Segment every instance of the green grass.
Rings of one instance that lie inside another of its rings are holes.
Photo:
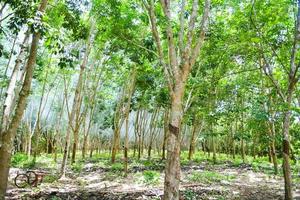
[[[82,162],[77,162],[73,164],[72,164],[71,168],[73,172],[78,173],[80,173],[82,170],[84,166],[84,163]]]
[[[193,191],[189,189],[188,189],[184,191],[183,190],[183,195],[186,200],[197,200],[198,196],[198,194]]]
[[[49,175],[51,174],[47,175],[43,178],[43,182],[46,183],[52,183],[58,180],[59,178],[59,176],[57,175]]]
[[[114,172],[122,172],[124,169],[124,165],[121,163],[115,163],[111,165],[111,171]]]
[[[157,184],[159,182],[160,174],[160,173],[156,171],[146,170],[148,171],[144,171],[143,174],[144,183],[149,184]]]
[[[223,180],[225,180],[229,181],[235,179],[235,176],[231,175],[224,175],[217,172],[212,171],[208,171],[204,170],[206,171],[200,171],[202,172],[196,171],[192,172],[192,174],[188,175],[187,179],[193,182],[208,183],[219,182]]]

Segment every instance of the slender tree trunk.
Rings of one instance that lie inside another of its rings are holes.
[[[140,151],[139,153],[140,147],[139,149],[140,143],[140,137],[139,130],[140,114],[140,110],[139,107],[136,113],[135,123],[134,127],[136,128],[134,129],[136,137],[136,143],[135,143],[137,151],[138,157],[139,160],[140,158]]]
[[[114,163],[116,159],[116,155],[119,149],[120,137],[120,132],[119,127],[115,127],[114,132],[112,148],[112,155],[111,162]]]
[[[283,131],[283,172],[285,184],[285,200],[292,200],[293,198],[292,181],[290,165],[290,144],[289,133],[290,121],[290,117],[291,113],[289,107],[290,109],[292,98],[292,91],[289,91],[288,97],[287,100],[288,107],[287,112],[286,110],[284,114]]]
[[[216,164],[217,160],[216,151],[216,147],[215,143],[216,139],[213,135],[211,138],[212,145],[213,157],[213,163]]]
[[[162,151],[162,160],[165,160],[166,158],[165,154],[166,148],[166,142],[168,134],[169,128],[168,126],[169,122],[169,109],[167,108],[165,109],[164,118],[164,134],[163,138]]]
[[[26,73],[24,82],[21,90],[19,95],[19,99],[16,107],[14,115],[9,125],[7,130],[3,130],[1,135],[2,139],[2,143],[0,147],[0,156],[1,160],[0,165],[0,200],[4,200],[4,198],[6,191],[9,172],[9,168],[11,157],[11,153],[13,145],[13,141],[16,135],[16,133],[24,112],[26,104],[26,101],[30,91],[33,73],[36,60],[38,45],[41,35],[38,31],[33,34],[29,57],[26,66]],[[43,13],[46,8],[47,0],[42,0],[39,8],[39,12]]]
[[[16,34],[14,38],[13,43],[9,56],[8,61],[5,68],[4,75],[7,76],[7,72],[10,66],[10,63],[12,59],[12,56],[14,52],[15,46],[18,36],[18,34]],[[1,88],[0,94],[0,98],[2,98],[3,88]],[[26,34],[25,37],[26,39]]]
[[[40,122],[41,120],[42,111],[43,111],[42,107],[45,94],[47,79],[48,75],[48,71],[47,70],[45,77],[45,78],[42,89],[42,95],[41,95],[38,109],[36,123],[35,129],[33,130],[34,136],[33,151],[34,161],[35,163],[36,159],[39,149],[38,148],[40,136],[41,128]],[[48,95],[47,96],[48,98]]]
[[[1,4],[0,13],[0,21],[2,19],[2,15],[5,8],[7,4],[7,2],[4,2],[2,6]],[[0,24],[1,26],[1,22]]]
[[[80,100],[81,88],[83,79],[83,75],[84,67],[85,65],[81,65],[80,70],[80,72],[78,80],[75,91],[75,94],[72,107],[71,112],[69,116],[69,120],[66,134],[65,138],[65,142],[63,154],[63,159],[62,161],[60,174],[63,179],[65,177],[65,173],[67,161],[68,156],[70,147],[70,135],[73,130],[74,132],[74,120],[76,112],[79,106]],[[65,88],[66,86],[67,82],[65,80]],[[65,93],[67,93],[66,88],[65,89]],[[68,104],[67,99],[66,100],[66,104]]]
[[[128,170],[128,155],[129,141],[128,143],[129,137],[128,133],[129,129],[129,113],[124,117],[126,117],[125,122],[125,136],[124,151],[124,171],[127,176]]]
[[[126,95],[126,84],[125,84],[118,104],[115,111],[114,122],[114,131],[112,143],[112,151],[111,162],[114,163],[116,159],[116,156],[119,150],[120,142],[120,130],[122,126],[124,119],[124,117],[122,117],[122,111],[124,102]]]
[[[82,158],[85,159],[86,152],[87,148],[88,140],[88,134],[85,134],[83,140],[82,154]]]
[[[92,26],[90,30],[89,36],[86,42],[86,50],[84,56],[83,61],[80,67],[80,73],[78,83],[76,89],[76,91],[77,89],[79,94],[78,99],[79,97],[78,101],[75,106],[75,114],[76,118],[75,123],[75,128],[73,131],[74,140],[73,144],[72,153],[71,163],[74,163],[75,161],[76,154],[77,150],[79,134],[79,130],[81,125],[81,116],[80,112],[82,101],[81,90],[82,92],[83,86],[83,78],[86,66],[87,66],[88,61],[92,45],[92,41],[93,39],[92,35],[94,30],[94,25],[92,22]]]
[[[195,147],[195,142],[196,128],[196,124],[193,125],[192,134],[190,139],[190,143],[189,150],[188,159],[191,160],[193,156]]]
[[[192,131],[192,133],[190,141],[190,145],[189,150],[188,159],[191,160],[195,152],[196,138],[197,134],[201,131],[202,127],[202,124],[198,122],[200,121],[196,119],[194,121],[194,125]]]
[[[125,135],[124,152],[124,169],[126,176],[128,172],[128,159],[129,139],[129,121],[130,107],[132,96],[134,92],[136,79],[136,75],[137,73],[135,65],[134,68],[132,70],[130,77],[130,84],[129,82],[127,93],[128,93],[127,96],[126,100],[127,100],[125,107],[126,108],[125,113]]]
[[[159,109],[157,107],[154,112],[152,114],[150,121],[149,133],[149,137],[148,152],[147,151],[148,155],[148,159],[152,158],[151,157],[152,148],[153,144],[153,141],[155,133],[156,119],[157,118]]]
[[[16,59],[14,68],[13,69],[10,79],[10,81],[6,92],[6,96],[3,107],[2,121],[1,126],[1,130],[6,130],[8,127],[10,117],[13,109],[13,105],[14,93],[17,81],[21,63],[24,58],[25,51],[29,38],[29,34],[30,33],[26,32],[24,39],[21,45],[21,49]]]
[[[241,152],[243,163],[245,163],[245,147],[244,140],[242,137],[241,142]]]
[[[178,83],[173,96],[172,97],[170,117],[169,132],[167,140],[167,157],[165,170],[164,195],[164,200],[172,200],[170,199],[179,200],[179,192],[180,174],[181,170],[180,165],[180,149],[181,135],[180,130],[182,119],[182,100],[184,91],[184,87],[183,83],[178,82]]]

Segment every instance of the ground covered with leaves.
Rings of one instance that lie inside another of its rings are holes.
[[[10,172],[10,182],[7,199],[43,199],[54,200],[65,199],[84,200],[82,199],[121,200],[139,199],[152,200],[159,199],[163,196],[164,162],[158,158],[136,160],[136,159],[131,160],[128,174],[124,175],[122,160],[120,159],[114,164],[110,163],[109,154],[106,153],[98,155],[91,159],[87,159],[76,163],[69,169],[64,179],[59,179],[57,171],[59,164],[56,164],[50,156],[40,156],[34,165],[20,155],[13,160],[14,167]],[[272,165],[263,158],[257,159],[250,162],[244,163],[238,158],[232,162],[229,157],[222,155],[217,163],[213,163],[205,155],[199,154],[191,161],[185,160],[183,154],[182,165],[181,186],[180,188],[182,200],[215,199],[221,200],[226,199],[262,200],[283,199],[284,190],[282,174],[274,176],[272,169]],[[29,168],[50,172],[44,179],[43,183],[36,187],[17,188],[13,183],[13,178],[19,173]],[[295,198],[300,200],[300,190],[299,177],[294,178],[295,190]]]

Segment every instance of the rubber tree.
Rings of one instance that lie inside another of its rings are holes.
[[[16,106],[14,114],[10,123],[7,129],[2,130],[1,136],[0,157],[1,162],[0,163],[0,199],[3,200],[6,192],[10,165],[11,155],[13,145],[13,141],[15,137],[25,109],[26,105],[26,101],[28,96],[30,92],[33,73],[36,62],[37,52],[38,48],[38,44],[41,37],[41,33],[40,30],[35,30],[32,35],[32,39],[29,56],[26,65],[26,73],[24,81],[21,89],[19,94],[19,98]],[[46,8],[48,1],[46,0],[42,0],[38,10],[39,14],[43,14]]]
[[[179,200],[180,166],[180,148],[181,136],[180,129],[183,116],[183,106],[182,106],[186,83],[192,68],[197,60],[199,53],[204,41],[205,35],[208,25],[208,17],[210,9],[210,0],[206,0],[203,13],[200,24],[200,28],[196,30],[195,25],[197,21],[199,10],[199,0],[194,0],[192,3],[191,13],[189,17],[188,26],[186,29],[186,20],[184,16],[187,11],[186,1],[182,0],[179,13],[179,32],[175,32],[173,28],[172,10],[171,1],[169,0],[161,0],[159,5],[152,0],[142,0],[143,4],[147,12],[151,26],[152,34],[156,44],[157,52],[160,62],[163,67],[165,78],[167,79],[171,101],[169,128],[169,132],[167,140],[167,156],[165,170],[164,193],[164,200]],[[157,6],[161,6],[165,22],[164,26],[158,27],[157,18],[158,14],[156,11]],[[162,42],[163,39],[159,30],[166,33],[166,41],[168,50],[166,54],[163,49]],[[178,43],[175,37],[178,34]]]
[[[294,23],[294,34],[292,38],[289,42],[290,48],[290,55],[289,64],[282,64],[276,53],[271,54],[271,58],[267,51],[270,49],[274,52],[274,47],[267,43],[263,32],[258,28],[257,19],[257,14],[250,17],[252,25],[257,32],[257,36],[258,36],[260,40],[256,46],[260,53],[260,57],[259,64],[267,78],[269,79],[281,100],[284,103],[285,107],[283,114],[282,139],[283,143],[282,142],[283,171],[285,187],[285,200],[293,200],[293,193],[291,172],[290,161],[290,138],[289,134],[291,115],[291,110],[293,98],[295,91],[296,86],[300,78],[299,73],[300,62],[297,58],[299,53],[300,29],[300,0],[297,0],[292,6],[296,6],[296,15]],[[281,75],[286,79],[287,83],[286,85],[280,84],[279,77],[276,77],[274,73],[274,65],[271,59],[276,60],[284,69]],[[253,5],[253,12],[256,11],[254,3]],[[287,6],[291,6],[289,3]]]
[[[296,1],[297,12],[294,25],[294,34],[293,39],[288,43],[291,44],[289,64],[287,65],[280,63],[280,59],[273,53],[271,58],[267,53],[268,49],[273,49],[273,47],[266,43],[266,39],[262,31],[257,31],[258,37],[260,38],[259,42],[256,47],[257,47],[260,53],[260,59],[259,64],[267,78],[269,79],[281,100],[285,104],[285,108],[283,112],[283,116],[282,137],[283,141],[282,145],[283,167],[283,171],[285,187],[285,199],[289,200],[293,199],[293,194],[291,173],[290,162],[290,141],[289,134],[292,102],[296,86],[300,77],[298,72],[299,68],[299,60],[296,58],[299,52],[300,30],[300,0]],[[285,77],[287,84],[285,85],[280,84],[279,78],[274,75],[274,66],[272,61],[271,63],[271,59],[274,59],[281,64],[279,66],[284,65],[284,72],[281,73],[282,77]],[[251,19],[252,24],[255,30],[259,30],[257,23],[256,14]],[[255,5],[252,6],[255,8]]]
[[[80,113],[81,104],[82,96],[82,91],[84,75],[85,69],[87,66],[89,56],[91,51],[92,39],[92,29],[91,27],[90,32],[85,44],[86,45],[86,49],[80,68],[78,80],[75,89],[75,93],[72,106],[71,111],[68,116],[69,116],[68,128],[67,129],[63,154],[63,159],[62,161],[60,174],[62,178],[65,176],[65,172],[66,168],[68,154],[70,146],[70,137],[72,131],[75,134],[74,137],[73,149],[77,148],[77,141],[76,141],[78,136],[76,132],[74,131],[78,131],[78,124],[75,123],[76,119]],[[72,159],[75,160],[75,156],[76,150],[73,154]]]

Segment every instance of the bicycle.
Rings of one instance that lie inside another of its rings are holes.
[[[17,187],[20,188],[24,188],[28,185],[30,186],[37,187],[37,185],[43,181],[43,177],[47,174],[46,172],[36,171],[29,170],[24,173],[20,173],[18,172],[16,177],[14,178],[14,182]]]

